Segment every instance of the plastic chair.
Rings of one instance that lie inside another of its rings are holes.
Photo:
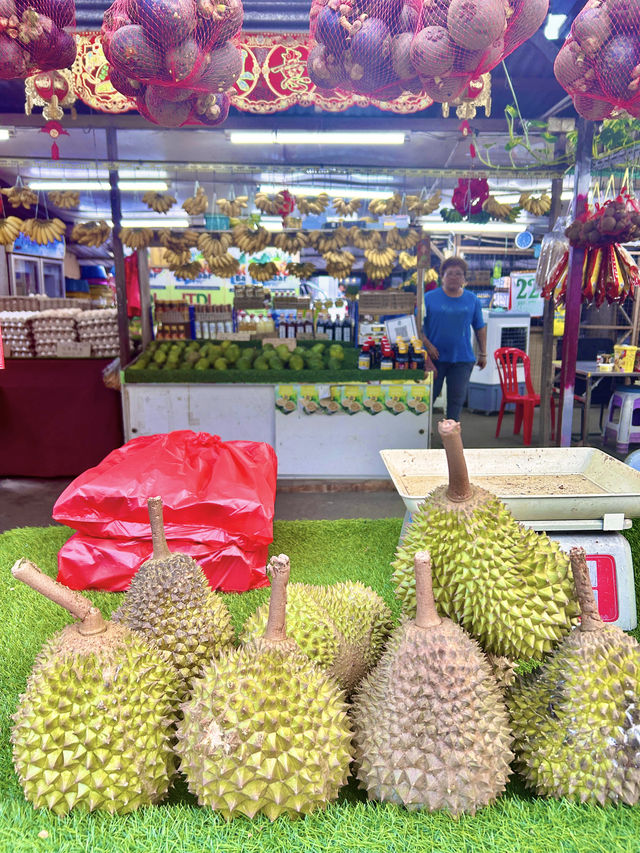
[[[603,433],[604,444],[610,439],[615,439],[617,452],[628,453],[629,444],[640,443],[640,387],[632,385],[617,387],[614,391],[610,399],[608,414]]]
[[[524,445],[531,445],[531,440],[534,408],[540,404],[540,396],[534,390],[531,378],[530,360],[527,354],[518,348],[508,347],[503,347],[495,350],[494,355],[502,392],[502,399],[496,429],[496,438],[499,437],[505,406],[510,403],[515,403],[514,434],[518,434],[524,423],[523,438]],[[518,378],[518,368],[521,364],[523,368],[526,393],[521,393],[520,388],[521,383]],[[555,432],[555,402],[552,395],[551,400],[551,411],[552,439]]]

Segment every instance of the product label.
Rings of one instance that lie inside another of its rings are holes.
[[[298,386],[288,385],[275,385],[275,404],[277,409],[285,414],[290,414],[298,409]]]
[[[365,389],[365,395],[363,399],[363,406],[370,414],[375,415],[385,411],[386,388],[381,385],[368,384]]]

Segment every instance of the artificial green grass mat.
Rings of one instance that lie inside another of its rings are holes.
[[[55,577],[57,552],[73,531],[61,526],[44,528],[20,528],[0,535],[0,642],[2,650],[0,672],[0,853],[114,853],[224,853],[243,850],[247,853],[321,853],[405,853],[410,850],[427,853],[574,853],[637,853],[640,849],[640,807],[610,806],[604,808],[536,798],[526,793],[517,778],[511,781],[505,796],[473,817],[464,816],[456,820],[444,813],[426,814],[387,804],[369,803],[352,782],[327,809],[295,822],[283,817],[272,823],[262,816],[252,821],[241,818],[227,824],[212,810],[198,807],[181,780],[176,783],[166,803],[124,816],[78,812],[61,819],[46,811],[35,811],[23,796],[12,766],[9,739],[11,717],[42,641],[71,620],[56,606],[13,579],[9,570],[15,559],[26,556],[49,574]],[[361,520],[275,522],[271,553],[286,553],[291,557],[292,581],[323,584],[345,580],[361,580],[378,591],[399,617],[399,608],[393,594],[389,568],[401,528],[401,519]],[[225,594],[237,631],[250,613],[269,596],[267,588],[242,594]],[[107,617],[122,599],[122,594],[88,592],[89,596]],[[636,562],[640,557],[640,521],[627,534]]]

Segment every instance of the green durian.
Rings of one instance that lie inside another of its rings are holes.
[[[490,803],[503,791],[510,772],[512,736],[505,701],[480,648],[459,625],[438,615],[433,598],[429,554],[419,551],[415,555],[415,575],[418,588],[416,621],[406,620],[395,630],[379,663],[356,691],[352,711],[358,780],[370,799],[406,805],[407,809],[447,810],[456,816],[463,813],[474,814],[477,809]]]
[[[515,739],[516,767],[530,787],[542,796],[563,797],[603,805],[607,802],[635,804],[640,800],[640,648],[635,639],[617,627],[603,623],[597,610],[583,548],[572,548],[571,560],[582,613],[581,624],[564,640],[545,664],[512,687],[509,702]]]
[[[449,467],[449,485],[436,488],[418,508],[396,553],[392,578],[406,613],[415,614],[415,585],[413,571],[413,558],[417,550],[428,550],[432,558],[434,594],[440,612],[462,625],[481,645],[485,652],[514,659],[541,659],[570,631],[578,612],[574,586],[568,558],[548,536],[524,527],[515,520],[505,505],[493,494],[469,483],[458,422],[446,420],[438,424]]]
[[[98,809],[122,814],[163,800],[175,771],[174,729],[177,713],[178,678],[165,653],[152,648],[125,627],[105,621],[88,599],[57,584],[25,559],[14,565],[13,575],[47,596],[83,621],[68,626],[49,640],[38,655],[16,710],[11,737],[14,766],[26,798],[37,808],[47,807],[60,816],[75,808],[90,811]]]
[[[133,578],[121,605],[113,615],[114,621],[124,624],[158,649],[169,652],[181,679],[180,699],[186,698],[193,678],[200,674],[204,665],[224,648],[233,644],[234,634],[230,612],[221,597],[213,592],[202,570],[192,558],[184,554],[170,552],[166,541],[162,515],[162,500],[157,496],[148,500],[153,546],[153,557],[142,565]]]
[[[292,818],[322,808],[337,797],[339,789],[347,782],[351,757],[351,732],[344,695],[334,680],[302,653],[295,643],[286,636],[286,588],[290,569],[288,557],[281,555],[272,559],[268,568],[273,578],[268,623],[264,636],[237,650],[226,651],[208,665],[200,678],[195,680],[190,699],[182,705],[183,719],[179,722],[177,750],[190,791],[197,797],[199,804],[218,810],[226,820],[241,814],[251,818],[260,812],[272,820],[284,814]]]
[[[288,591],[287,622],[289,635],[306,655],[334,676],[345,691],[350,692],[379,659],[392,628],[392,615],[384,600],[373,590],[358,582],[345,582],[329,586],[319,586],[303,584],[289,584]],[[269,607],[266,602],[244,624],[240,639],[244,643],[263,634],[267,623]]]

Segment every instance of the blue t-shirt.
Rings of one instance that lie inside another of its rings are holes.
[[[475,362],[471,339],[471,328],[477,331],[486,325],[482,316],[481,303],[475,294],[465,289],[459,297],[451,297],[446,294],[442,287],[426,293],[424,299],[425,311],[423,327],[426,337],[439,351],[439,361],[450,362]]]

